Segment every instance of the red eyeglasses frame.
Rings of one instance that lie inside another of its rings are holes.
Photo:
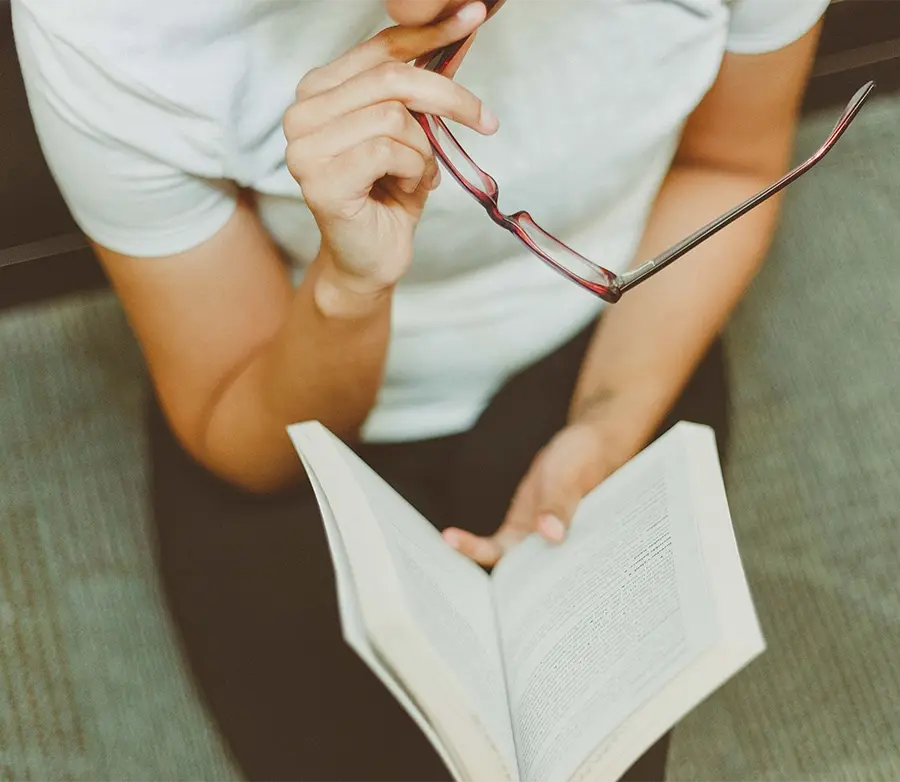
[[[498,203],[499,189],[496,180],[479,167],[464,150],[440,117],[418,114],[414,115],[424,130],[436,155],[445,168],[462,187],[483,206],[492,220],[520,240],[530,251],[556,271],[609,303],[617,303],[623,294],[660,271],[724,228],[773,196],[814,167],[833,147],[859,112],[874,89],[876,83],[869,81],[854,94],[823,144],[807,159],[771,185],[742,202],[653,258],[622,274],[617,274],[589,260],[540,227],[527,211],[510,214],[501,213]],[[469,38],[434,52],[423,64],[424,69],[442,73]],[[455,155],[465,160],[480,181],[474,182],[460,171],[445,147],[449,147]],[[487,0],[488,14],[497,9],[499,0]]]

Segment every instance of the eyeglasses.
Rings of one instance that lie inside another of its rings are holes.
[[[463,149],[441,118],[417,113],[416,118],[423,128],[436,155],[456,181],[483,206],[492,220],[519,239],[530,251],[556,271],[609,303],[616,303],[623,294],[683,256],[703,242],[786,187],[812,168],[829,152],[856,116],[875,87],[871,80],[858,90],[846,107],[826,140],[809,158],[768,187],[739,204],[660,254],[625,273],[617,274],[584,257],[540,227],[526,210],[507,215],[501,212],[498,205],[499,188],[496,181],[476,164]],[[436,52],[422,66],[440,74],[467,41],[463,40]],[[487,2],[489,11],[497,3]]]

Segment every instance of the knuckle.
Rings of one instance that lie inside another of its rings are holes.
[[[321,82],[321,75],[322,71],[321,67],[314,67],[305,74],[296,87],[295,94],[297,100],[302,101],[316,94],[320,91],[319,85]]]
[[[408,79],[409,66],[404,63],[393,61],[380,64],[377,68],[378,76],[388,88],[391,92],[399,92]]]
[[[282,128],[285,138],[290,142],[300,135],[303,127],[302,118],[302,110],[298,104],[293,104],[285,111],[282,121]]]
[[[417,156],[413,157],[411,155],[408,159],[408,167],[406,170],[406,177],[412,181],[420,182],[424,176],[425,170],[425,166],[421,159]]]
[[[414,128],[413,133],[413,137],[417,147],[425,160],[432,164],[436,164],[435,154],[427,135],[417,122],[413,122]]]
[[[326,216],[332,214],[335,208],[335,202],[329,182],[323,177],[312,177],[299,182],[302,198],[311,211],[320,216]]]
[[[409,119],[409,113],[403,104],[397,101],[390,101],[380,105],[380,124],[384,131],[388,133],[400,133],[407,127]]]
[[[378,137],[372,140],[371,147],[371,153],[377,160],[381,162],[389,160],[393,155],[393,143],[388,137]]]
[[[307,205],[311,208],[315,208],[320,203],[320,189],[317,187],[315,182],[305,179],[299,182],[302,196]]]
[[[287,145],[285,156],[286,163],[290,172],[298,181],[307,178],[309,170],[308,160],[304,143],[293,142]]]

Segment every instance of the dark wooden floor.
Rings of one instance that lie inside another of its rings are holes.
[[[3,172],[0,178],[0,310],[74,291],[96,288],[107,284],[104,276],[82,239],[61,198],[45,164],[32,127],[15,56],[7,0],[0,0],[0,164]],[[900,0],[842,0],[829,8],[814,74],[805,101],[806,112],[830,106],[838,110],[867,79],[877,80],[879,94],[900,89]]]

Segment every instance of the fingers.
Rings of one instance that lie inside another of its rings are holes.
[[[332,89],[300,101],[288,110],[285,120],[286,131],[292,134],[288,140],[295,135],[304,135],[332,121],[338,117],[380,102],[400,102],[410,110],[444,117],[469,127],[483,134],[492,134],[497,130],[498,122],[494,116],[473,93],[446,77],[404,63],[387,62],[365,71]]]
[[[498,562],[505,552],[503,546],[493,537],[480,537],[461,529],[455,528],[448,528],[442,532],[443,538],[450,546],[479,564],[488,567],[492,566]]]
[[[492,567],[513,548],[534,532],[538,533],[550,543],[558,544],[565,540],[567,525],[580,498],[569,509],[568,516],[563,509],[536,514],[535,509],[540,506],[540,497],[530,497],[516,502],[495,535],[488,537],[481,537],[459,528],[448,528],[441,533],[446,542],[458,551],[483,566]]]
[[[503,522],[494,536],[480,537],[456,528],[445,529],[444,538],[449,544],[482,565],[491,566],[528,535],[536,532],[550,543],[558,544],[565,540],[568,527],[583,497],[609,475],[624,459],[611,458],[599,431],[591,425],[571,425],[559,433],[535,458],[528,472],[521,482]]]
[[[530,514],[530,510],[534,503],[536,490],[538,482],[534,479],[539,468],[544,451],[540,451],[535,457],[527,473],[520,482],[512,499],[509,508],[501,526],[500,531],[508,527],[532,531],[534,527],[534,520]]]
[[[387,29],[329,64],[309,72],[297,87],[297,101],[285,113],[283,122],[288,168],[299,184],[324,239],[342,264],[357,274],[370,276],[380,289],[395,283],[411,262],[414,231],[427,199],[427,192],[438,185],[440,174],[427,137],[410,112],[437,114],[487,134],[495,131],[498,123],[475,96],[448,78],[408,64],[423,54],[469,37],[485,17],[485,5],[476,1],[471,7],[427,27]]]
[[[305,100],[327,91],[372,68],[389,62],[408,63],[430,52],[461,40],[470,34],[484,21],[486,10],[482,2],[473,2],[464,6],[457,13],[442,21],[423,27],[389,27],[327,65],[312,70],[300,82],[297,89],[297,100]]]
[[[304,197],[312,209],[327,217],[350,220],[362,206],[374,183],[386,176],[395,177],[404,193],[412,194],[422,184],[428,169],[425,159],[415,150],[388,137],[378,137],[369,140],[339,156],[324,166],[318,166],[306,176],[301,170],[298,177]],[[335,208],[341,210],[340,214],[333,213]]]
[[[583,496],[608,475],[598,437],[592,429],[571,427],[562,432],[536,460],[526,480],[531,486],[530,495],[521,502],[513,502],[506,521],[514,524],[530,524],[546,541],[557,544],[563,542],[572,519]]]
[[[460,41],[474,32],[486,18],[486,6],[481,2],[471,2],[465,4],[454,13],[441,21],[421,27],[400,26],[387,28],[365,44],[371,44],[372,49],[383,57],[404,62],[410,62],[428,53]]]
[[[392,102],[370,106],[340,118],[309,136],[301,137],[288,146],[286,157],[289,169],[300,184],[309,205],[327,213],[331,212],[325,204],[351,200],[367,195],[373,183],[383,176],[397,176],[399,189],[410,195],[422,186],[432,190],[439,182],[439,171],[427,138],[421,128],[401,103]]]
[[[504,526],[494,536],[484,537],[475,535],[465,530],[453,527],[445,529],[442,533],[443,538],[449,545],[479,564],[488,567],[494,566],[507,553],[532,533],[532,529],[521,529]]]
[[[298,101],[284,114],[283,127],[288,146],[286,155],[289,169],[300,184],[310,207],[333,216],[357,214],[363,206],[357,199],[370,192],[374,182],[385,176],[393,178],[383,183],[383,192],[396,196],[398,190],[409,195],[436,187],[440,174],[425,134],[409,111],[440,115],[486,134],[495,132],[498,122],[475,95],[444,76],[422,70],[405,62],[468,36],[485,17],[485,4],[475,1],[443,21],[419,29],[389,28],[326,66],[311,71],[297,87]],[[394,198],[418,211],[424,203]],[[361,162],[356,171],[350,171],[351,161]]]
[[[442,533],[446,542],[481,565],[489,567],[493,566],[510,550],[534,531],[533,518],[525,512],[533,498],[535,483],[526,477],[520,484],[512,503],[511,508],[518,508],[523,512],[509,513],[501,526],[493,536],[483,537],[475,535],[467,531],[452,527],[447,529]]]
[[[428,165],[433,162],[433,152],[427,137],[421,127],[401,103],[393,101],[366,107],[337,119],[325,127],[319,128],[308,134],[296,124],[294,117],[285,116],[285,135],[295,139],[288,147],[288,157],[294,156],[300,169],[307,169],[305,160],[326,162],[376,137],[390,138],[418,152]]]

